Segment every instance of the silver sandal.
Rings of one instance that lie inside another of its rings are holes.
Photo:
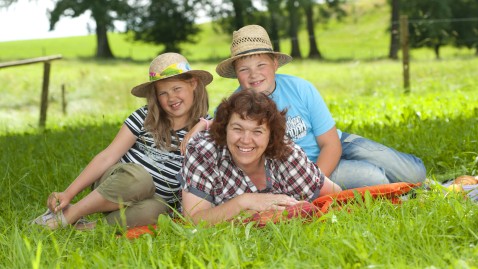
[[[32,224],[36,224],[50,229],[53,230],[60,228],[67,227],[69,224],[65,218],[62,211],[56,214],[49,209],[47,209],[47,211],[43,214],[36,218],[32,221]]]
[[[39,225],[47,228],[53,230],[60,228],[64,228],[70,225],[67,221],[63,214],[63,210],[57,213],[52,212],[49,208],[48,210],[43,214],[33,220],[32,223],[33,224]],[[90,222],[82,216],[80,219],[71,225],[76,229],[81,231],[94,229],[96,225],[96,221]]]

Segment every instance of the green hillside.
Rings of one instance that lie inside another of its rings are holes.
[[[385,0],[371,0],[369,1],[351,1],[345,8],[348,15],[340,21],[333,19],[325,23],[317,23],[316,28],[316,37],[320,51],[327,60],[365,60],[387,58],[390,38],[387,30],[389,26],[390,14],[389,6]],[[0,42],[0,62],[58,54],[62,54],[66,59],[77,58],[91,58],[95,55],[96,39],[94,35],[87,36],[20,41]],[[200,24],[201,32],[197,37],[197,44],[182,44],[183,54],[192,61],[216,61],[225,58],[229,55],[229,49],[230,35],[214,32],[211,23]],[[110,45],[115,56],[121,59],[131,59],[137,61],[148,61],[153,58],[162,50],[162,46],[158,46],[129,40],[126,34],[116,33],[109,33]],[[460,50],[446,47],[441,50],[442,58],[464,55],[473,55],[473,51],[466,49]],[[307,37],[304,23],[300,35],[301,56],[306,57],[309,51]],[[422,49],[414,51],[413,57],[431,59],[435,58],[432,50]],[[281,50],[286,53],[290,53],[290,38],[282,38],[281,43]]]
[[[387,29],[389,17],[389,8],[384,0],[373,0],[365,4],[357,3],[347,8],[349,15],[342,21],[332,20],[325,24],[317,24],[316,31],[319,48],[327,59],[376,58],[381,58],[387,55],[388,41]],[[45,55],[61,54],[66,58],[88,58],[94,56],[96,41],[94,34],[88,36],[32,40],[24,41],[0,42],[0,61],[37,57]],[[197,38],[197,44],[183,44],[183,53],[191,60],[212,60],[225,58],[229,53],[230,36],[214,32],[210,23],[201,24],[202,31]],[[109,39],[112,50],[116,57],[138,60],[148,60],[154,57],[162,48],[158,46],[128,41],[127,34],[109,33]],[[306,30],[301,30],[300,41],[302,55],[306,56],[309,51]],[[284,38],[281,42],[281,47],[284,52],[290,52],[290,39]],[[305,24],[301,27],[305,29]]]

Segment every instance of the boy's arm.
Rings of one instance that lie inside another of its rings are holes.
[[[317,165],[326,176],[330,177],[331,174],[335,169],[339,162],[342,152],[341,144],[340,140],[338,136],[336,127],[334,126],[333,128],[321,135],[316,137],[317,142],[320,149],[320,153],[317,160]]]

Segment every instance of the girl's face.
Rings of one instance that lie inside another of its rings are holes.
[[[263,92],[267,94],[271,94],[275,88],[275,73],[278,68],[278,63],[277,59],[272,57],[268,54],[258,54],[254,55],[248,56],[239,59],[234,62],[235,72],[242,89],[246,89],[249,88],[254,90],[257,92]]]
[[[188,114],[194,103],[194,92],[197,85],[197,79],[183,80],[173,79],[166,79],[157,81],[154,85],[159,103],[162,108],[172,120],[174,125],[180,125],[187,122]]]
[[[254,168],[258,165],[262,165],[264,153],[268,145],[270,137],[270,128],[265,124],[258,124],[258,122],[253,120],[243,119],[237,113],[233,113],[226,128],[226,140],[228,148],[236,165],[245,171],[248,171],[248,167]]]

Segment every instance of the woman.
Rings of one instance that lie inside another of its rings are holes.
[[[262,93],[245,89],[234,94],[219,105],[209,133],[202,132],[195,136],[186,149],[183,169],[180,174],[181,178],[184,214],[197,223],[203,220],[211,224],[230,219],[244,211],[260,212],[267,210],[283,210],[288,206],[296,205],[300,200],[312,201],[317,197],[341,191],[340,187],[329,180],[314,163],[309,160],[304,152],[290,141],[284,140],[286,127],[285,122],[286,111],[278,111],[275,102]]]
[[[94,223],[85,223],[82,217],[99,212],[106,212],[106,223],[123,225],[130,227],[155,224],[160,214],[169,212],[180,205],[180,185],[176,177],[183,159],[178,147],[187,131],[203,117],[207,115],[208,105],[207,93],[205,88],[213,79],[209,72],[201,70],[192,70],[186,58],[176,53],[164,53],[155,58],[150,64],[149,73],[149,81],[136,86],[131,91],[134,96],[147,98],[147,105],[138,109],[129,116],[110,145],[95,157],[65,191],[52,193],[47,200],[48,210],[44,214],[35,219],[33,223],[53,229],[74,224],[77,229],[94,228]],[[94,190],[75,204],[69,204],[75,196],[93,183]]]

